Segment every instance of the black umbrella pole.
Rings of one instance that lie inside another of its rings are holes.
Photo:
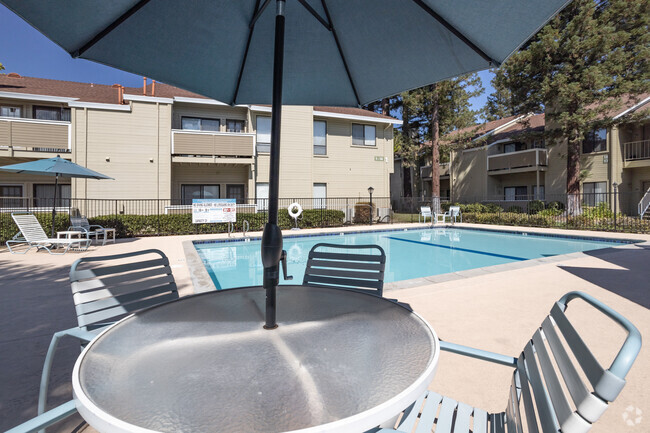
[[[284,43],[284,33],[285,21],[284,12],[285,0],[276,0],[276,7],[273,83],[272,116],[269,183],[269,196],[268,221],[264,229],[261,248],[262,262],[264,267],[263,284],[266,291],[266,309],[264,329],[273,329],[277,328],[276,317],[276,289],[279,282],[279,264],[282,254],[283,243],[281,230],[277,224],[278,220],[280,149],[283,65]]]

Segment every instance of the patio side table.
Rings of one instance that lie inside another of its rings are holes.
[[[203,431],[289,432],[360,432],[390,422],[428,387],[435,373],[439,355],[439,341],[433,329],[419,316],[398,303],[373,295],[346,290],[297,286],[279,286],[278,291],[278,329],[263,330],[265,293],[262,287],[239,288],[194,295],[129,316],[106,330],[88,346],[77,360],[73,373],[73,388],[78,410],[90,425],[101,432],[196,432]]]

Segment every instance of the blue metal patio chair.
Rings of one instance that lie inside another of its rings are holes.
[[[372,293],[381,296],[383,295],[383,283],[386,258],[384,250],[377,245],[347,245],[323,243],[318,243],[312,247],[309,253],[303,281],[303,285],[310,286],[343,288]],[[363,254],[347,251],[359,251],[365,250]],[[373,254],[371,250],[374,250],[377,254]]]
[[[432,391],[427,391],[404,412],[396,429],[374,429],[375,433],[401,432],[408,433],[444,432],[463,433],[473,433],[506,433],[540,432],[585,433],[596,422],[608,407],[608,403],[614,401],[626,383],[625,378],[641,349],[641,336],[637,328],[624,317],[596,299],[582,292],[570,292],[553,305],[551,311],[526,345],[518,358],[510,357],[441,341],[441,349],[463,355],[495,363],[514,367],[508,402],[503,412],[491,413],[440,395]],[[610,367],[605,369],[591,352],[565,314],[569,302],[575,299],[581,299],[610,318],[626,330],[627,336]]]
[[[82,258],[74,262],[70,271],[70,280],[78,323],[78,327],[56,332],[53,337],[46,355],[40,386],[38,408],[38,416],[12,429],[8,433],[26,433],[41,430],[75,413],[76,409],[73,400],[46,412],[47,396],[51,367],[59,341],[66,336],[76,338],[84,345],[94,339],[104,328],[131,313],[153,306],[178,299],[178,290],[170,268],[168,259],[162,251],[153,249],[130,253],[108,256]]]

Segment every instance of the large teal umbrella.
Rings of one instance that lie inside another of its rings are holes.
[[[52,209],[52,229],[51,234],[54,238],[55,226],[55,218],[58,182],[58,177],[67,178],[78,178],[103,179],[114,179],[110,177],[89,169],[57,156],[57,157],[4,166],[0,167],[0,170],[9,172],[50,176],[55,176],[54,199]]]
[[[279,263],[287,255],[282,249],[282,235],[277,225],[278,205],[281,104],[357,106],[462,74],[498,66],[533,35],[569,1],[565,0],[453,0],[194,0],[190,2],[173,0],[116,0],[112,1],[48,0],[0,0],[4,4],[75,57],[85,58],[169,83],[230,104],[272,103],[272,124],[270,160],[268,221],[262,238],[262,260],[264,267],[264,286],[267,290],[266,328],[275,328],[275,292],[279,279]]]

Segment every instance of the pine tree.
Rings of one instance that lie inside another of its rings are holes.
[[[546,134],[550,139],[567,139],[567,208],[570,215],[580,214],[580,145],[591,129],[610,126],[613,122],[612,113],[620,107],[623,95],[637,96],[650,90],[650,2],[646,0],[613,0],[597,2],[590,0],[574,0],[539,33],[527,46],[504,63],[497,73],[494,82],[497,91],[508,91],[510,96],[505,102],[499,101],[499,110],[512,110],[514,115],[546,108]]]

